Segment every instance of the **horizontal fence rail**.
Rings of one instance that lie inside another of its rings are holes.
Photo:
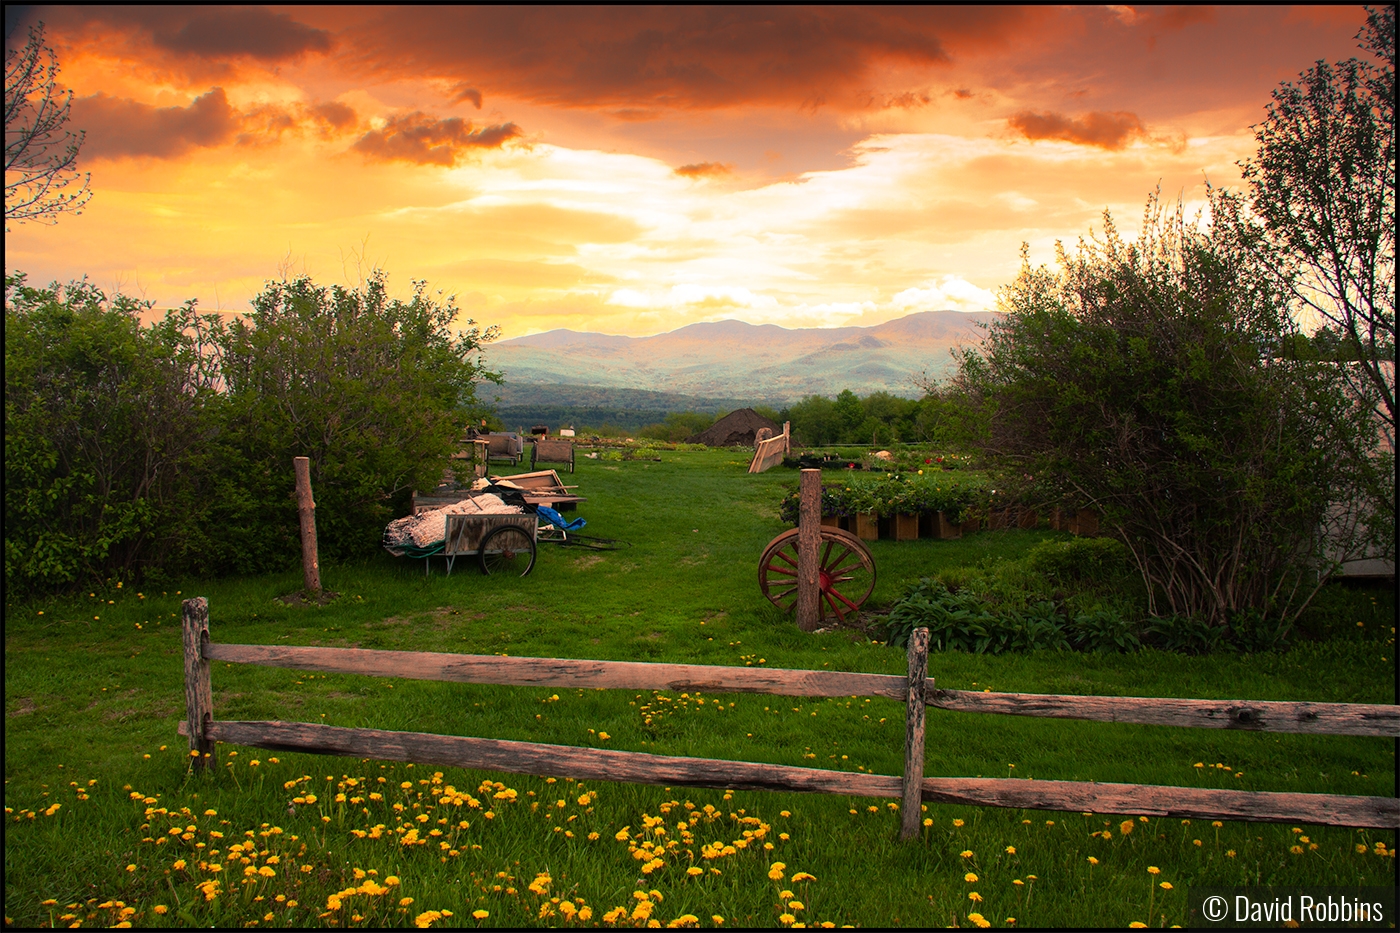
[[[927,705],[945,710],[1156,725],[1319,734],[1391,737],[1400,736],[1400,707],[1384,705],[1272,701],[1216,700],[995,693],[935,689],[926,692]]]
[[[504,772],[626,782],[750,790],[778,790],[902,798],[902,837],[918,835],[919,801],[1044,810],[1310,823],[1369,828],[1400,828],[1400,801],[1395,798],[1204,789],[1162,786],[995,778],[923,777],[924,708],[1127,723],[1284,732],[1378,736],[1400,736],[1400,716],[1394,706],[1263,701],[1003,694],[937,689],[927,674],[927,630],[916,630],[909,643],[909,677],[847,672],[384,651],[347,648],[232,645],[209,641],[207,600],[196,598],[184,602],[187,720],[179,724],[200,766],[207,767],[218,740],[267,749],[427,763]],[[680,690],[818,697],[882,696],[906,703],[906,759],[903,777],[737,761],[692,758],[480,738],[284,722],[214,722],[209,667],[213,660],[302,670],[482,684],[574,688]]]
[[[905,701],[908,680],[902,676],[848,672],[451,654],[326,647],[264,646],[206,643],[203,656],[210,660],[313,671],[494,685],[729,692],[815,697],[876,696]],[[926,704],[942,710],[1155,725],[1302,733],[1400,737],[1400,707],[1386,705],[1237,700],[1217,700],[996,693],[926,688]]]
[[[342,673],[496,685],[703,691],[819,697],[856,696],[880,696],[903,700],[907,681],[901,676],[842,672],[676,664],[493,656],[320,647],[260,646],[208,643],[203,656],[210,660],[282,667],[326,673]]]
[[[410,762],[510,773],[672,786],[846,794],[855,796],[901,798],[902,777],[716,759],[680,757],[515,741],[330,726],[314,723],[213,721],[209,737],[218,741],[273,750]],[[1223,790],[1112,783],[1026,780],[999,778],[922,778],[920,790],[922,801],[984,806],[1113,814],[1236,819],[1258,822],[1301,822],[1379,828],[1400,825],[1400,802],[1393,798]],[[188,734],[187,723],[180,723],[180,735]]]

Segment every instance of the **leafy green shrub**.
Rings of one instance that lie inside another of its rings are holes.
[[[892,609],[886,622],[890,644],[905,646],[915,628],[926,627],[930,633],[930,650],[996,654],[1008,651],[1028,651],[1042,649],[1066,650],[1071,647],[1056,606],[1048,601],[1037,602],[1023,611],[995,612],[972,593],[954,591],[939,581],[924,577],[911,587]]]
[[[206,447],[215,433],[206,407],[214,394],[203,358],[187,330],[194,320],[192,306],[169,314],[164,321],[143,329],[137,314],[149,307],[122,295],[110,301],[100,290],[85,281],[42,289],[28,287],[21,273],[5,279],[5,569],[7,585],[20,593],[136,578],[157,563],[176,564],[199,551],[206,509],[199,494],[212,466]]]
[[[1080,612],[1070,625],[1070,635],[1075,647],[1082,651],[1136,651],[1142,644],[1137,635],[1136,626],[1128,619],[1110,609],[1099,609],[1092,612]]]
[[[1045,541],[1032,548],[1025,559],[1030,569],[1057,582],[1066,584],[1085,583],[1111,584],[1132,574],[1126,546],[1111,538],[1093,537],[1059,541]]]
[[[1043,600],[1033,604],[1022,612],[1011,611],[1006,614],[1011,627],[1011,636],[1006,645],[1006,650],[1017,651],[1027,651],[1043,649],[1069,650],[1073,647],[1065,632],[1062,616],[1057,606],[1051,601]]]
[[[1291,620],[1271,617],[1258,610],[1243,610],[1232,613],[1228,625],[1228,637],[1232,645],[1243,653],[1252,654],[1286,650],[1286,643],[1293,626]]]
[[[405,510],[411,490],[436,486],[466,424],[481,416],[474,394],[476,380],[500,378],[482,369],[477,351],[495,332],[458,327],[454,302],[434,300],[419,281],[410,301],[389,300],[381,271],[357,290],[318,288],[307,278],[269,283],[248,318],[227,324],[195,313],[193,301],[151,327],[141,327],[136,313],[148,307],[120,295],[111,301],[85,281],[46,290],[28,288],[22,275],[6,276],[6,577],[22,590],[52,590],[108,578],[135,579],[150,571],[260,572],[294,565],[299,553],[292,458],[310,458],[320,554],[326,561],[374,552],[386,521]]]
[[[1208,654],[1226,645],[1226,630],[1202,620],[1184,616],[1172,615],[1150,621],[1143,630],[1144,637],[1150,644],[1165,651],[1190,654]]]
[[[979,653],[999,651],[1004,639],[1000,620],[986,609],[986,605],[973,596],[954,593],[938,581],[926,578],[919,580],[892,609],[887,621],[890,645],[907,645],[913,629],[926,626],[930,632],[930,650],[958,650]]]

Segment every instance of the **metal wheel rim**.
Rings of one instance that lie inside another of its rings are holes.
[[[819,575],[821,590],[818,602],[820,619],[831,613],[844,623],[848,614],[858,611],[873,590],[876,579],[874,559],[860,538],[838,528],[822,526],[819,547]],[[786,612],[794,611],[796,603],[797,529],[791,529],[776,537],[770,542],[759,563],[759,583],[764,596],[777,607]]]
[[[508,525],[493,530],[483,539],[479,554],[479,563],[483,574],[515,574],[523,577],[531,572],[536,556],[536,546],[530,535],[518,526]],[[523,557],[524,561],[523,570],[519,569]],[[488,553],[491,549],[498,553]]]

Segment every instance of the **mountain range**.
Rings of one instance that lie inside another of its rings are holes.
[[[559,330],[491,343],[484,352],[488,368],[504,373],[508,387],[534,385],[607,387],[711,398],[734,398],[792,402],[812,394],[832,396],[847,388],[862,396],[879,390],[910,397],[920,394],[913,380],[921,374],[941,376],[955,365],[950,350],[961,344],[977,344],[982,333],[978,326],[994,320],[996,313],[947,311],[919,312],[872,327],[788,328],[770,324],[755,325],[735,320],[693,324],[665,333],[643,338]]]

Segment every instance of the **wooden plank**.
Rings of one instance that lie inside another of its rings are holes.
[[[1233,729],[1253,731],[1400,737],[1400,706],[1389,705],[1233,700],[1218,700],[993,693],[938,689],[927,692],[927,704],[944,710],[1174,726]]]
[[[797,597],[795,607],[796,623],[803,632],[813,632],[819,627],[821,620],[820,562],[819,551],[821,540],[820,518],[821,510],[821,473],[819,469],[801,469],[799,485],[799,517],[797,543]]]
[[[213,722],[208,733],[217,741],[269,749],[419,763],[555,777],[744,790],[776,790],[893,798],[902,796],[901,777],[712,759],[688,758],[502,740],[275,722]],[[1298,822],[1325,825],[1392,829],[1400,827],[1400,802],[1393,798],[1239,791],[1124,784],[954,777],[922,779],[921,793],[923,801],[1009,808],[1266,822]],[[188,723],[179,723],[180,734],[188,734]]]
[[[279,751],[295,751],[555,777],[744,790],[780,790],[888,797],[898,796],[900,779],[896,777],[717,759],[693,758],[481,738],[337,727],[314,723],[220,721],[214,724],[213,735],[218,741]],[[180,723],[181,732],[187,731],[187,723]]]
[[[901,839],[914,839],[919,833],[925,741],[925,705],[918,700],[926,694],[929,635],[928,627],[919,627],[912,632],[908,644],[908,680],[906,702],[906,726],[905,757],[902,788]]]
[[[895,537],[896,541],[917,540],[919,536],[919,516],[915,514],[896,514],[895,519]]]
[[[874,513],[859,513],[855,516],[856,534],[864,540],[878,540],[879,535],[878,524],[878,515]]]
[[[755,446],[755,452],[748,470],[750,474],[763,472],[778,464],[788,452],[788,439],[786,435],[778,435],[772,438],[759,442]]]
[[[907,682],[903,676],[845,672],[564,659],[526,658],[325,647],[261,646],[208,643],[203,651],[205,659],[321,672],[500,685],[754,693],[810,697],[881,696],[903,701]]]
[[[209,727],[212,720],[212,695],[210,663],[204,651],[208,644],[208,602],[203,596],[182,601],[183,650],[185,674],[186,720],[196,724],[196,728],[189,732],[189,746],[196,770],[206,770],[211,767],[214,741],[209,735]]]
[[[952,539],[957,539],[962,537],[962,529],[961,525],[951,522],[947,517],[944,512],[940,511],[936,513],[937,519],[938,537],[945,540]]]
[[[1400,829],[1400,802],[1397,798],[1244,791],[1109,783],[971,778],[926,778],[923,783],[923,800],[933,802],[1072,812],[1208,819],[1227,819],[1255,822],[1306,823],[1335,826]]]

